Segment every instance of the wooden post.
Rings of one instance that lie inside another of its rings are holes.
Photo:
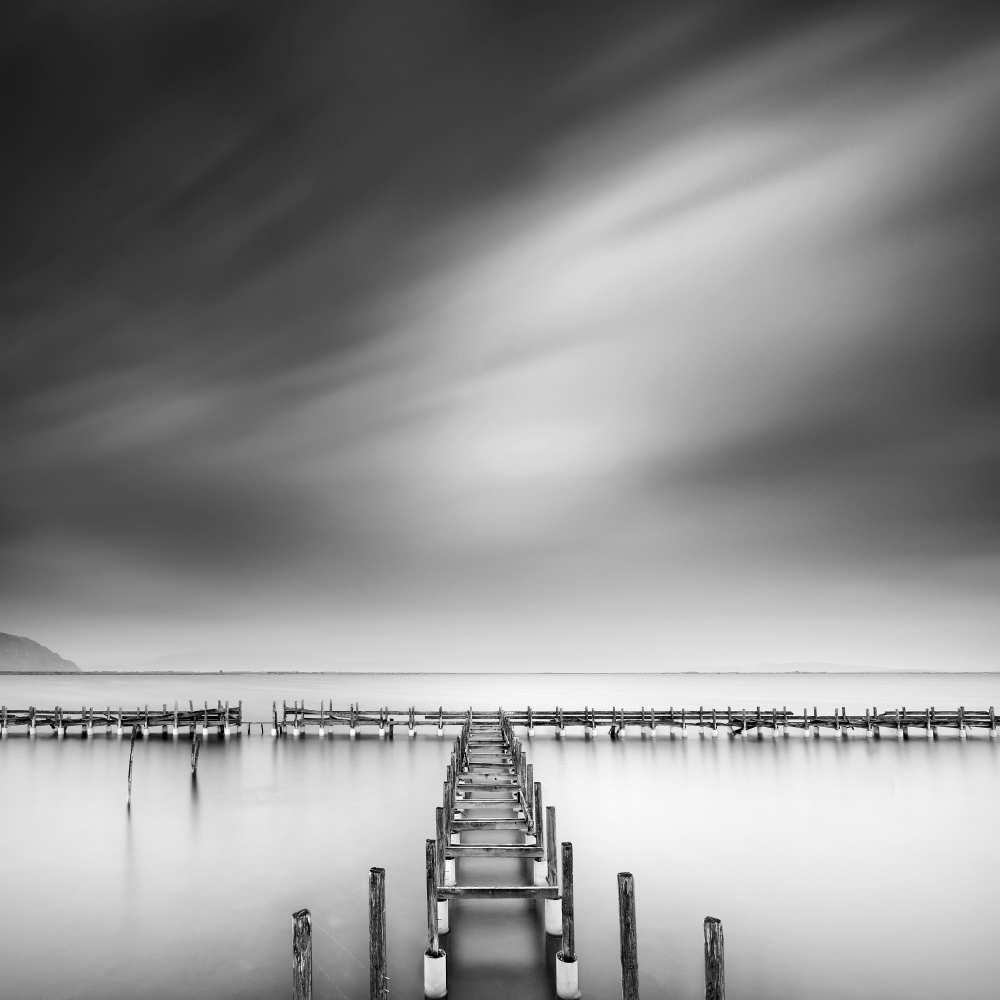
[[[533,764],[526,762],[525,769],[525,779],[522,791],[522,802],[527,819],[529,823],[529,828],[536,837],[536,843],[538,843],[537,837],[536,818],[534,810],[534,787]]]
[[[192,741],[191,762],[192,780],[196,780],[196,775],[201,743],[201,735],[195,734]]]
[[[704,917],[704,943],[705,965],[705,1000],[725,1000],[724,951],[723,931],[721,921],[713,917]]]
[[[562,946],[561,950],[564,962],[575,962],[575,925],[573,879],[573,850],[571,842],[563,842],[561,846],[563,870],[562,905],[562,917],[563,923]]]
[[[385,869],[373,867],[370,871],[369,886],[370,970],[370,1000],[389,1000],[389,978],[387,974],[386,907],[385,898]]]
[[[309,909],[301,909],[293,914],[292,964],[293,984],[293,1000],[312,1000],[312,952],[311,917]]]
[[[138,728],[133,725],[130,743],[130,748],[128,772],[128,793],[127,806],[130,810],[132,793],[134,748]]]
[[[556,850],[556,831],[555,806],[547,806],[545,812],[545,831],[547,874],[547,885],[552,886],[558,886],[558,860]]]
[[[436,843],[434,839],[427,839],[425,846],[428,938],[427,954],[433,957],[439,957],[440,953],[438,925],[437,902],[436,849]]]
[[[622,975],[622,1000],[638,1000],[639,996],[637,957],[637,942],[635,914],[634,879],[630,872],[622,872],[617,875],[618,883],[620,937],[620,951]]]

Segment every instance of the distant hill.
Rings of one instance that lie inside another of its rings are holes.
[[[9,634],[0,632],[0,671],[31,673],[46,672],[76,672],[80,669],[75,663],[63,658],[48,648],[26,637]]]

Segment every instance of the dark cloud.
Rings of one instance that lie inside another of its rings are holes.
[[[325,627],[324,604],[334,593],[375,618],[442,602],[515,609],[596,600],[606,572],[638,606],[685,589],[672,557],[728,559],[727,573],[813,574],[814,594],[856,578],[997,557],[998,392],[993,274],[1000,161],[991,126],[999,107],[997,18],[987,5],[702,4],[665,11],[661,5],[357,4],[151,3],[7,4],[0,27],[1,196],[7,237],[0,252],[0,456],[0,596],[20,618],[7,630],[28,631],[35,615],[68,615],[84,598],[95,622],[224,589],[237,622],[268,608]],[[785,659],[754,643],[747,632],[748,659]],[[232,588],[255,576],[245,606]]]

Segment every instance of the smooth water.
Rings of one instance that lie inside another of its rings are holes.
[[[526,745],[547,802],[557,808],[559,838],[574,842],[578,952],[584,996],[620,996],[616,872],[635,874],[641,987],[645,997],[696,998],[703,994],[701,919],[711,913],[725,922],[728,995],[740,998],[994,996],[1000,971],[998,882],[1000,745],[978,734],[968,740],[812,739],[642,738],[634,727],[623,742],[536,733]],[[202,748],[197,785],[191,782],[189,742],[152,738],[136,746],[132,810],[126,811],[127,741],[9,737],[0,747],[0,893],[0,994],[4,997],[272,997],[290,994],[291,912],[305,905],[313,911],[315,997],[367,997],[367,873],[373,864],[386,867],[391,996],[421,998],[425,926],[424,855],[452,741],[424,731],[411,741],[399,727],[395,738],[274,740],[270,736],[208,741]],[[1000,678],[993,675],[502,675],[226,675],[0,676],[0,700],[8,705],[132,705],[243,699],[245,719],[269,719],[272,700],[430,706],[685,705],[879,708],[1000,704]],[[447,938],[449,994],[453,999],[552,996],[554,939],[546,940],[534,905],[520,901],[453,901]],[[459,879],[511,879],[518,862],[460,862]]]

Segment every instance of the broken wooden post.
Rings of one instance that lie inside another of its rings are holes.
[[[128,772],[128,791],[127,808],[130,810],[132,793],[133,773],[133,767],[134,749],[136,737],[138,731],[137,727],[133,726],[130,743],[130,748]]]
[[[312,952],[311,917],[309,909],[302,909],[293,914],[292,966],[293,982],[293,1000],[312,1000]]]
[[[389,1000],[389,978],[387,974],[386,905],[385,898],[385,868],[372,867],[370,871],[369,886],[370,971],[370,1000]]]
[[[617,875],[618,883],[620,937],[620,952],[622,975],[622,1000],[638,1000],[639,995],[637,957],[637,940],[635,914],[634,879],[632,873],[622,872]]]
[[[705,987],[705,1000],[725,1000],[724,951],[723,931],[721,921],[713,917],[705,917],[704,922]]]
[[[574,1000],[580,996],[577,957],[575,953],[575,924],[573,878],[573,850],[571,842],[563,842],[561,846],[563,871],[562,914],[562,947],[556,957],[556,992],[560,1000]]]
[[[437,906],[436,863],[437,851],[435,839],[427,839],[425,846],[428,940],[427,947],[424,956],[424,996],[436,1000],[447,996],[446,965],[446,952],[440,948],[437,915]]]
[[[196,776],[201,743],[201,736],[196,734],[193,738],[192,743],[191,760],[192,780],[196,780]]]

